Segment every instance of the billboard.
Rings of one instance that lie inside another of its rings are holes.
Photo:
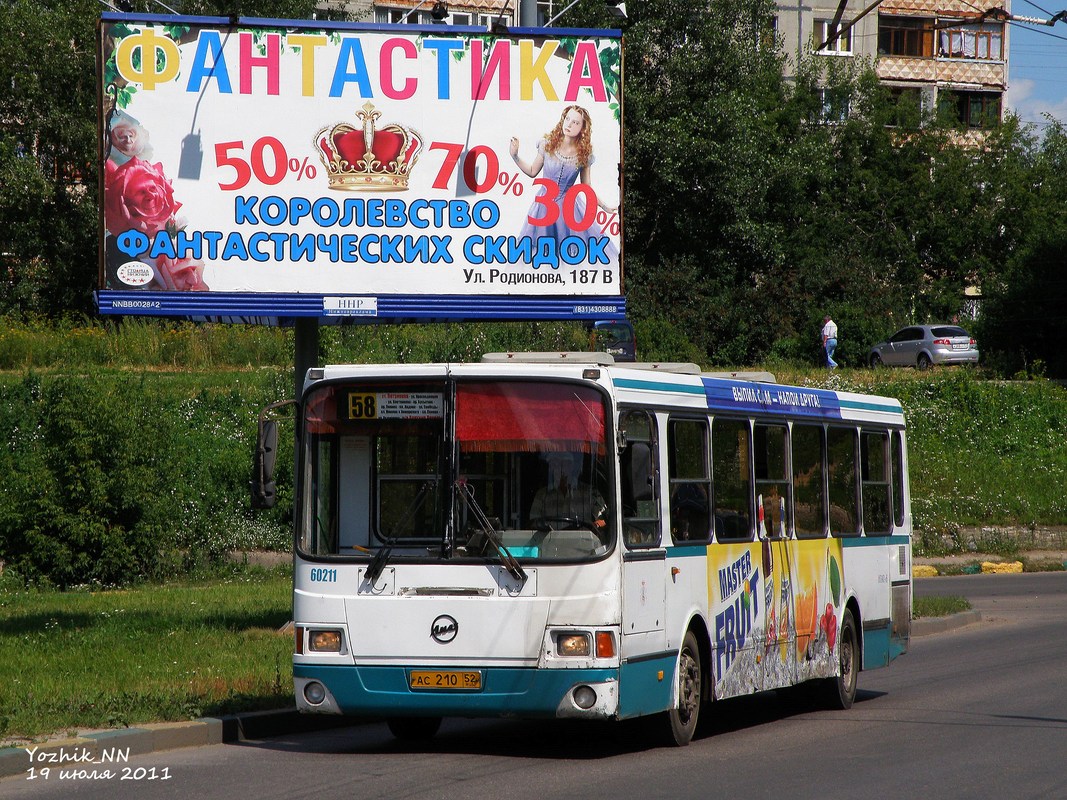
[[[106,14],[100,20],[101,238],[99,310],[113,314],[349,317],[359,319],[557,318],[596,319],[622,317],[621,188],[622,43],[617,31],[519,29],[501,34],[465,27],[361,25],[269,20]]]

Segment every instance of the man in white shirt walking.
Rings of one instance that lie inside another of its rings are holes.
[[[834,369],[839,365],[833,360],[833,355],[837,345],[838,328],[836,324],[829,316],[824,316],[824,324],[821,333],[823,347],[825,352],[827,365],[830,370]]]

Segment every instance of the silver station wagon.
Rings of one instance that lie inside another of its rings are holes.
[[[977,364],[979,357],[979,352],[975,339],[963,328],[953,325],[915,325],[903,328],[895,333],[886,341],[873,346],[869,355],[869,364],[873,367],[886,366],[910,366],[927,370],[931,365],[952,364]]]

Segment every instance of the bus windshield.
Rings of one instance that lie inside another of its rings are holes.
[[[315,557],[366,557],[384,553],[390,562],[407,559],[499,560],[501,545],[515,559],[531,561],[578,561],[600,558],[612,548],[614,511],[607,464],[605,397],[594,387],[560,382],[450,381],[329,383],[312,391],[305,401],[301,506],[298,541],[301,552]]]

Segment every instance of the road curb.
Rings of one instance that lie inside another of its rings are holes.
[[[348,726],[360,723],[352,718],[300,714],[295,708],[251,713],[170,723],[151,723],[123,729],[89,732],[68,738],[21,746],[0,748],[0,779],[26,773],[30,768],[75,769],[83,770],[122,769],[124,756],[142,755],[175,749],[241,741]]]
[[[941,617],[918,618],[912,621],[911,633],[912,637],[920,637],[957,629],[981,621],[981,613],[975,609]]]

